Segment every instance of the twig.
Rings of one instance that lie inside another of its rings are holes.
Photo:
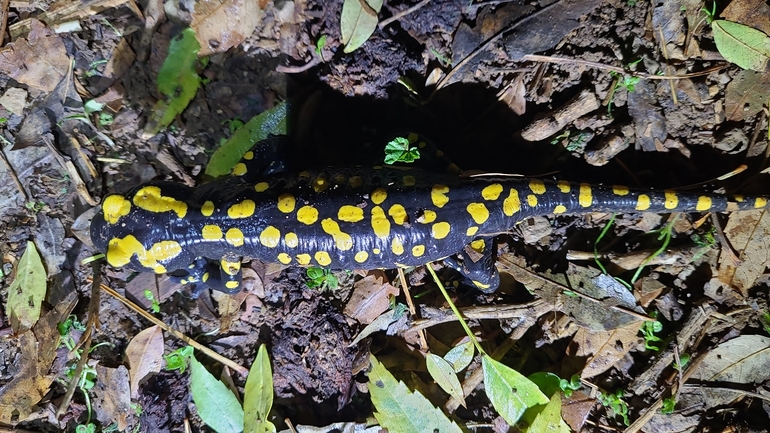
[[[536,55],[524,55],[521,60],[528,61],[563,64],[577,64],[599,69],[608,70],[631,76],[652,80],[675,80],[691,78],[706,75],[719,70],[727,68],[730,64],[717,65],[702,71],[679,75],[657,75],[640,72],[634,73],[628,71],[624,68],[603,64],[598,62],[594,62],[578,59],[559,57]]]
[[[382,21],[378,24],[379,29],[381,30],[388,25],[413,12],[428,4],[432,0],[423,0],[423,1],[407,9],[396,14],[389,18]]]
[[[24,188],[20,182],[16,173],[14,169],[11,165],[7,158],[1,144],[0,147],[0,157],[8,168],[8,172],[14,181],[16,185],[18,190],[22,193],[25,202],[29,201],[29,197],[26,192]]]
[[[417,316],[417,311],[410,293],[409,287],[406,280],[403,269],[398,267],[398,273],[401,284],[404,292],[411,317],[416,318]],[[421,349],[426,350],[428,349],[428,345],[424,330],[417,330],[419,337],[420,341]],[[429,264],[425,266],[431,266]]]
[[[322,61],[315,55],[312,60],[306,64],[301,66],[286,66],[280,65],[276,67],[276,71],[278,72],[290,74],[302,73],[319,64]]]
[[[450,78],[463,68],[467,63],[481,52],[485,50],[494,43],[511,30],[517,27],[535,17],[551,9],[555,5],[560,3],[557,1],[545,7],[532,13],[528,16],[523,18],[510,26],[500,30],[488,39],[463,59],[443,78],[439,81],[429,99],[432,99],[436,92],[447,84]]]
[[[101,289],[105,291],[152,323],[159,326],[173,336],[192,346],[206,355],[219,362],[231,368],[239,373],[243,376],[247,376],[249,371],[244,367],[204,346],[177,330],[170,327],[118,293],[106,285],[100,284]]]
[[[7,25],[7,20],[9,12],[10,0],[3,0],[0,9],[0,47],[2,47],[4,40],[4,36]]]

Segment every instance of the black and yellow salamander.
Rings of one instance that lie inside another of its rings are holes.
[[[274,138],[258,143],[234,168],[233,175],[195,188],[168,182],[151,182],[137,186],[125,194],[106,196],[90,227],[94,246],[105,252],[108,264],[138,271],[168,273],[179,282],[229,292],[240,290],[242,256],[289,265],[316,266],[339,269],[368,269],[423,265],[443,258],[482,291],[492,291],[499,285],[499,276],[494,265],[494,236],[512,229],[518,222],[535,215],[601,212],[669,212],[734,211],[767,207],[768,198],[631,189],[624,186],[599,186],[538,179],[481,177],[465,178],[452,174],[441,174],[419,168],[392,167],[329,169],[288,174],[279,155],[280,140]],[[411,134],[410,141],[422,140]]]

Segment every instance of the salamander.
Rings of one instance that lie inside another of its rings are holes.
[[[177,282],[233,293],[241,288],[241,257],[249,257],[268,262],[339,269],[368,269],[416,266],[443,259],[483,292],[494,291],[500,282],[495,263],[494,237],[509,230],[530,216],[614,212],[716,212],[766,208],[769,198],[683,193],[670,190],[647,190],[530,178],[484,176],[462,177],[454,173],[440,173],[421,167],[384,166],[371,168],[331,168],[290,173],[279,156],[282,142],[274,138],[257,143],[233,169],[232,175],[194,188],[170,182],[150,182],[136,186],[126,193],[106,196],[91,224],[91,237],[95,246],[106,253],[107,262],[114,267],[126,267],[132,270],[170,274]],[[409,140],[424,146],[423,138],[411,133]]]

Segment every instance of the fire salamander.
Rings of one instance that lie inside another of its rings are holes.
[[[529,178],[482,177],[464,178],[456,174],[438,173],[420,167],[406,168],[394,166],[307,171],[289,175],[279,156],[281,141],[273,137],[256,144],[233,169],[233,175],[195,188],[168,182],[152,182],[140,185],[123,195],[116,194],[106,197],[91,224],[91,237],[95,246],[105,252],[109,265],[140,271],[170,274],[178,282],[232,293],[240,289],[242,256],[288,265],[315,266],[343,269],[367,269],[415,266],[443,259],[482,291],[495,291],[500,279],[494,264],[494,236],[511,229],[519,222],[531,216],[554,214],[579,214],[591,212],[657,212],[732,211],[767,207],[768,198],[631,189],[624,186],[600,186]],[[426,145],[417,135],[411,133],[409,139]]]

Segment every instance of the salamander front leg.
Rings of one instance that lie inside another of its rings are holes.
[[[484,237],[475,239],[460,252],[454,256],[444,259],[445,263],[462,274],[467,279],[466,284],[476,288],[485,293],[492,293],[497,289],[500,283],[500,277],[495,265],[495,246],[493,237]]]

